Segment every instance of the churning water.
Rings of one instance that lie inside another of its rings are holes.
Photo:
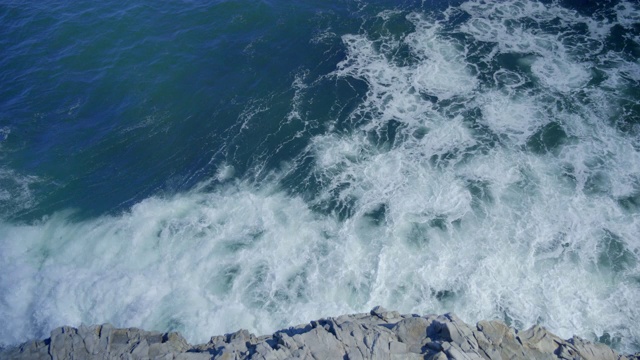
[[[118,2],[3,2],[0,6],[0,77],[0,319],[0,345],[7,345],[46,335],[55,326],[110,322],[116,325],[180,331],[192,342],[204,342],[212,335],[246,328],[260,334],[320,317],[367,311],[376,305],[414,313],[456,312],[466,322],[497,318],[520,328],[541,324],[565,338],[574,334],[628,351],[640,351],[640,4],[629,1],[597,3],[572,1],[544,2],[526,0],[449,2],[341,1],[217,1],[206,3],[184,1],[161,5],[143,0],[124,6]]]

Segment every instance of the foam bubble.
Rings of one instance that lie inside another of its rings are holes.
[[[232,165],[222,164],[218,169],[215,176],[218,181],[223,182],[228,180],[232,178],[235,174],[235,169]]]
[[[504,69],[500,69],[493,74],[494,81],[497,86],[505,86],[509,88],[517,88],[525,83],[525,78],[520,74],[516,72]]]
[[[41,181],[38,177],[30,175],[22,175],[13,170],[5,168],[0,168],[0,207],[2,215],[10,215],[31,208],[37,204],[37,200],[34,194],[33,187]]]
[[[523,144],[541,127],[549,121],[543,114],[534,97],[528,96],[516,97],[503,95],[498,93],[487,93],[483,102],[483,116],[482,121],[495,133],[503,135],[518,144]]]
[[[590,74],[584,67],[579,64],[568,62],[556,59],[549,61],[545,59],[537,59],[532,66],[532,73],[545,85],[551,87],[559,91],[569,91],[582,88],[590,79]]]

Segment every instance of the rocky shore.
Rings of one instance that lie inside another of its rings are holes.
[[[516,330],[499,321],[481,321],[475,326],[469,326],[452,314],[419,316],[415,315],[403,315],[377,306],[367,314],[356,314],[324,319],[278,331],[270,335],[256,336],[245,330],[214,337],[206,344],[191,345],[178,333],[150,332],[135,328],[121,329],[108,325],[82,326],[78,328],[62,327],[53,330],[49,339],[33,341],[0,352],[0,359],[181,359],[187,360],[224,359],[429,359],[437,360],[452,359],[549,359],[640,360],[640,353],[633,355],[620,355],[604,344],[592,343],[576,337],[564,341],[538,325],[523,331]]]

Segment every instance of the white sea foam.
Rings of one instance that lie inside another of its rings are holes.
[[[355,205],[350,222],[356,223],[368,217],[367,212],[384,205],[384,226],[372,299],[411,311],[455,311],[470,320],[506,316],[522,326],[540,322],[566,336],[576,332],[591,338],[604,332],[623,337],[623,345],[633,347],[640,330],[628,319],[638,317],[640,288],[637,282],[639,245],[635,234],[640,230],[636,209],[630,212],[615,201],[638,193],[638,154],[633,140],[609,126],[617,96],[598,89],[587,89],[583,102],[569,101],[560,94],[584,90],[592,75],[589,70],[597,59],[584,63],[590,53],[579,53],[601,42],[611,26],[558,7],[523,1],[495,3],[469,2],[460,7],[473,17],[457,28],[483,42],[495,43],[497,54],[517,54],[522,58],[520,71],[498,68],[490,84],[480,83],[470,70],[465,47],[454,37],[446,34],[440,23],[412,14],[407,17],[417,28],[406,39],[418,64],[399,66],[392,61],[393,54],[362,35],[343,37],[350,53],[334,75],[362,79],[370,86],[363,106],[353,115],[372,117],[361,129],[381,133],[390,120],[401,122],[399,141],[389,150],[361,135],[322,138],[321,146],[313,145],[319,173],[327,185]],[[469,125],[456,116],[456,107],[481,110],[477,121],[504,140],[484,155],[473,148],[477,141]],[[521,150],[538,132],[553,121],[565,134],[558,134],[557,152],[533,153]],[[512,20],[525,19],[540,22],[559,21],[573,40],[563,40],[562,29],[549,28],[548,32],[522,27]],[[462,95],[467,101],[439,109],[414,93],[419,92],[447,100]],[[609,76],[630,72],[621,59],[609,68]],[[587,25],[590,37],[574,37],[569,29],[580,24]],[[532,77],[539,82],[534,91],[517,89]],[[422,133],[418,140],[409,134]],[[589,45],[575,44],[582,39]]]
[[[312,137],[306,149],[281,172],[287,173],[313,158],[309,177],[318,183],[312,194],[289,195],[279,188],[280,172],[259,187],[234,177],[230,164],[221,164],[216,178],[225,184],[208,184],[170,198],[148,198],[122,214],[74,223],[64,212],[30,225],[0,224],[0,277],[0,316],[9,325],[0,329],[2,343],[13,343],[41,335],[58,325],[111,321],[116,325],[181,330],[192,341],[206,341],[209,335],[247,328],[260,334],[322,316],[365,311],[376,305],[417,313],[454,311],[468,322],[497,317],[523,328],[539,322],[565,338],[576,334],[593,340],[607,332],[627,351],[640,349],[640,261],[640,219],[637,208],[623,204],[640,193],[640,152],[637,139],[611,125],[620,117],[621,94],[632,88],[638,65],[612,51],[594,60],[576,40],[598,45],[612,24],[594,20],[554,5],[515,0],[500,2],[471,1],[449,12],[465,12],[470,18],[455,27],[424,14],[407,14],[415,30],[403,38],[374,39],[365,32],[342,36],[347,55],[323,81],[361,80],[367,84],[367,94],[349,116],[350,131],[328,132]],[[295,98],[287,121],[305,121],[303,91],[308,87],[298,76],[293,87]],[[494,47],[484,70],[472,62],[469,49],[482,43]],[[248,119],[268,108],[258,100],[247,105],[239,132],[249,129]],[[394,62],[395,51],[405,44],[410,50],[410,62]],[[604,75],[600,85],[589,85],[594,67]],[[587,25],[588,33],[580,38],[573,27]],[[514,64],[499,63],[501,54],[515,58]],[[383,18],[398,15],[385,11]]]
[[[590,80],[590,74],[582,64],[574,63],[557,59],[550,60],[544,59],[537,59],[531,67],[533,74],[545,85],[559,91],[568,91],[580,89]]]
[[[222,164],[218,169],[215,176],[218,181],[223,182],[233,178],[235,171],[234,167],[231,165],[226,164]]]
[[[6,140],[10,134],[11,133],[11,129],[10,128],[5,126],[0,128],[0,143]]]
[[[525,96],[515,97],[493,92],[485,94],[482,104],[483,117],[482,121],[495,133],[503,135],[511,140],[516,144],[522,145],[542,126],[546,124],[549,120],[543,113],[539,101],[533,96]]]
[[[221,333],[242,327],[265,332],[293,321],[302,322],[310,315],[352,310],[346,304],[335,302],[331,294],[320,291],[319,283],[308,286],[307,282],[329,278],[335,265],[330,260],[335,257],[341,258],[333,221],[317,218],[300,199],[286,197],[281,193],[252,192],[235,185],[214,193],[205,194],[196,192],[169,199],[150,198],[134,206],[131,211],[120,216],[73,223],[62,213],[36,224],[20,226],[3,224],[0,230],[4,243],[0,256],[5,271],[0,276],[2,300],[1,315],[6,324],[0,336],[5,344],[20,341],[33,336],[45,336],[43,332],[64,323],[95,323],[110,321],[121,326],[141,326],[158,329],[178,328],[194,341],[205,341],[207,334]],[[325,304],[314,310],[321,296]],[[290,307],[295,303],[301,305],[297,310]],[[308,309],[303,305],[312,301]]]
[[[616,5],[615,9],[617,17],[617,22],[621,25],[627,28],[630,28],[636,25],[640,22],[640,5],[627,1],[622,1]]]
[[[37,200],[34,195],[33,186],[42,180],[37,177],[30,175],[26,175],[20,174],[13,170],[2,167],[0,167],[0,215],[9,215],[20,211],[29,209],[37,204]]]

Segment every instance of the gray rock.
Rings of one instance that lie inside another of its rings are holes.
[[[51,357],[49,353],[49,341],[31,341],[23,344],[19,346],[0,352],[0,359],[14,359],[25,360],[29,359],[40,360],[51,360]]]
[[[499,321],[481,321],[474,327],[470,327],[453,314],[420,316],[414,315],[403,315],[377,306],[370,313],[347,315],[320,320],[278,331],[274,334],[257,337],[246,330],[240,330],[234,333],[213,337],[205,344],[191,345],[178,333],[150,332],[134,328],[118,329],[108,324],[95,326],[61,327],[52,331],[48,339],[41,341],[31,341],[0,352],[0,359],[40,359],[44,360],[65,359],[165,359],[169,360],[242,359],[274,360],[297,359],[395,359],[472,360],[535,359],[640,360],[640,354],[622,356],[603,344],[595,344],[576,337],[565,341],[537,325],[527,330],[519,332]]]
[[[321,326],[316,326],[307,333],[295,335],[294,338],[299,337],[298,342],[303,344],[302,347],[308,350],[310,356],[314,359],[342,359],[346,353],[341,342],[331,333]]]
[[[436,353],[426,358],[429,360],[446,360],[448,359],[447,355],[443,352],[440,352]]]
[[[390,311],[380,306],[376,306],[371,310],[370,314],[377,317],[386,322],[399,319],[402,316],[396,311]]]
[[[560,356],[563,356],[568,359],[576,358],[576,354],[581,358],[586,359],[619,360],[619,355],[607,346],[603,344],[594,344],[574,336],[565,343],[560,343]]]
[[[400,321],[394,326],[393,330],[397,335],[400,341],[412,345],[421,344],[427,336],[427,329],[434,320],[421,317],[410,317],[412,318],[407,318]]]

